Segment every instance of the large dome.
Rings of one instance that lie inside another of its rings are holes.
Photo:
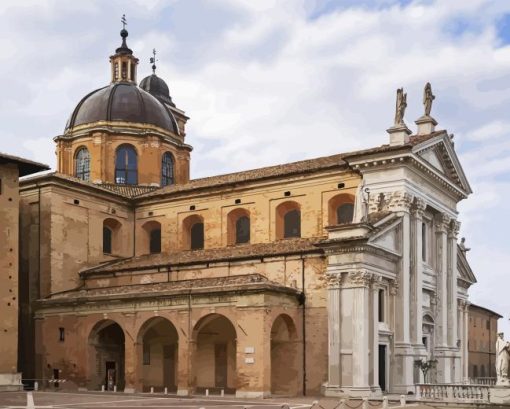
[[[123,82],[117,82],[103,88],[101,88],[90,93],[83,98],[74,110],[66,126],[66,131],[76,126],[101,121],[116,121],[151,124],[172,132],[176,134],[178,133],[177,123],[171,112],[155,97],[137,86],[133,83]]]

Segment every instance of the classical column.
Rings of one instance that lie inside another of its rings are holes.
[[[463,379],[468,379],[469,375],[469,351],[468,347],[469,333],[469,307],[470,303],[465,301],[464,306],[464,313],[463,326],[464,334],[462,343],[463,361],[462,365],[463,367]]]
[[[448,253],[447,230],[450,220],[448,216],[442,213],[436,220],[436,234],[438,249],[438,270],[438,275],[437,279],[438,285],[439,311],[438,313],[440,334],[439,335],[439,345],[444,347],[448,345],[448,337],[447,333],[448,319]]]
[[[422,240],[423,230],[423,216],[426,206],[425,202],[421,199],[417,198],[413,208],[413,225],[414,236],[412,246],[413,261],[412,266],[412,281],[411,316],[411,340],[415,347],[419,349],[425,356],[425,349],[422,342],[423,300],[423,250],[422,248],[423,244]]]
[[[414,353],[412,349],[410,335],[410,307],[411,303],[410,294],[411,245],[411,222],[410,211],[413,201],[413,197],[405,192],[397,208],[402,218],[402,255],[398,280],[399,282],[398,291],[395,308],[396,313],[394,350],[395,354],[395,367],[394,392],[399,393],[406,393],[414,390]]]
[[[341,386],[341,373],[340,326],[340,296],[341,274],[332,274],[327,276],[328,286],[328,335],[329,339],[328,362],[328,387],[332,387],[335,388]]]
[[[372,352],[371,357],[372,358],[370,367],[372,372],[372,387],[376,389],[380,389],[379,380],[379,293],[380,285],[382,281],[382,277],[374,277],[371,288],[371,326],[370,336],[371,340],[371,348]]]
[[[436,349],[437,352],[438,366],[437,374],[439,383],[451,383],[451,378],[452,368],[451,351],[448,344],[448,318],[449,314],[448,307],[448,286],[449,288],[448,275],[449,265],[447,229],[448,230],[450,219],[446,214],[439,214],[435,221],[436,225],[437,259],[437,281],[438,303],[438,326],[439,332],[437,338],[438,343]]]
[[[355,391],[370,391],[369,380],[369,352],[370,348],[369,337],[369,286],[372,279],[372,274],[363,270],[359,270],[348,274],[348,285],[352,292],[352,389]]]
[[[457,237],[460,227],[460,223],[453,219],[448,230],[448,245],[449,249],[448,272],[448,344],[452,347],[457,348]]]

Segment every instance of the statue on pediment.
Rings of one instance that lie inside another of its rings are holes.
[[[396,109],[394,123],[395,126],[399,126],[404,125],[404,118],[405,110],[407,106],[407,95],[408,94],[404,93],[403,88],[402,88],[397,89]]]
[[[424,88],[423,99],[423,103],[425,112],[425,116],[430,116],[431,109],[433,101],[435,97],[432,92],[431,84],[428,81]]]

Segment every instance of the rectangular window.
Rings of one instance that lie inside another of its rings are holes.
[[[490,330],[490,320],[487,320],[486,323],[486,329],[489,330]]]
[[[385,305],[385,291],[382,289],[381,288],[378,292],[378,321],[380,322],[384,322],[384,317],[385,313],[384,309]]]
[[[150,344],[146,343],[143,343],[143,365],[150,365]]]
[[[62,327],[60,327],[59,330],[59,340],[60,342],[64,342],[65,338],[65,329]]]

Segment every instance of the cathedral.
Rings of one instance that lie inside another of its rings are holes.
[[[459,227],[457,204],[472,192],[447,131],[436,129],[437,122],[429,115],[433,97],[429,83],[424,92],[425,114],[417,120],[414,134],[403,121],[407,95],[398,89],[395,124],[381,135],[381,145],[373,148],[212,177],[189,179],[191,146],[186,138],[187,115],[175,102],[165,81],[154,73],[138,82],[137,59],[127,44],[128,31],[121,30],[122,43],[110,58],[111,83],[84,96],[72,111],[63,133],[56,136],[57,172],[31,175],[45,166],[0,154],[0,180],[12,182],[11,214],[7,214],[8,189],[0,193],[2,253],[12,244],[14,265],[2,261],[1,315],[18,313],[18,322],[2,322],[0,372],[35,380],[66,380],[45,385],[78,390],[163,391],[184,396],[208,391],[250,398],[280,395],[378,396],[384,393],[414,393],[416,383],[425,381],[417,361],[438,361],[431,378],[438,383],[459,383],[468,378],[468,288],[477,281],[457,240]],[[12,286],[3,270],[19,268]],[[13,177],[6,176],[5,169],[14,169]],[[5,306],[10,296],[19,299]]]

